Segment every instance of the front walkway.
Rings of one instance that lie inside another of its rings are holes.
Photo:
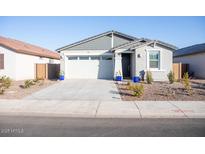
[[[112,80],[107,80],[87,79],[69,79],[64,81],[63,81],[54,85],[50,86],[31,95],[24,98],[24,99],[29,100],[65,100],[94,101],[117,101],[121,100],[118,90],[116,86]]]
[[[0,100],[0,115],[12,115],[35,116],[51,116],[74,117],[80,117],[99,118],[103,117],[104,118],[205,118],[205,101],[132,101],[127,102],[123,101],[74,101],[52,100]]]

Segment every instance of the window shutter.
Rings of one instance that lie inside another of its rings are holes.
[[[4,69],[4,54],[0,54],[0,69]]]

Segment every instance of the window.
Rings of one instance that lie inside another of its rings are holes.
[[[161,69],[159,68],[160,64],[160,52],[158,51],[149,51],[149,68],[153,69],[151,68],[156,69]]]
[[[68,60],[77,60],[79,58],[76,56],[70,56],[69,55]]]
[[[98,56],[91,56],[91,60],[100,60],[100,57]]]
[[[112,60],[112,56],[106,55],[107,56],[102,56],[102,60]]]
[[[4,69],[4,54],[0,54],[0,69]]]
[[[89,56],[79,56],[79,60],[89,60]]]

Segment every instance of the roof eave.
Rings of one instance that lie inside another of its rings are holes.
[[[205,53],[205,51],[200,51],[196,52],[188,53],[175,55],[172,57],[183,57],[187,56],[194,55],[202,53]]]

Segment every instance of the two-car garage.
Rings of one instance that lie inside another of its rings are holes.
[[[66,70],[65,74],[66,78],[75,79],[112,79],[113,77],[113,55],[68,55],[70,56],[66,56],[65,70]]]

